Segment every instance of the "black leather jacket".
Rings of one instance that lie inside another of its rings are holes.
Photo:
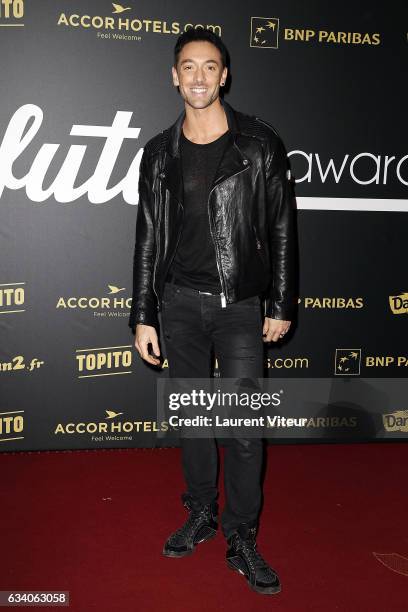
[[[225,100],[221,100],[232,135],[231,144],[227,146],[215,176],[208,200],[208,209],[210,228],[213,239],[221,285],[227,304],[256,295],[264,299],[264,315],[276,319],[291,320],[296,306],[295,285],[295,215],[293,187],[285,148],[280,137],[272,126],[259,118],[234,110]],[[177,248],[183,222],[183,203],[181,161],[179,151],[179,138],[185,115],[184,109],[173,125],[148,141],[144,148],[139,171],[139,195],[133,268],[133,294],[129,325],[134,331],[137,323],[158,327],[158,313],[161,309],[161,300],[166,275]],[[200,236],[191,236],[191,240],[199,240]]]

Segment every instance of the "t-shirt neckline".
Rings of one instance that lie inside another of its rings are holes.
[[[183,129],[181,129],[181,135],[183,140],[190,145],[197,147],[208,147],[217,143],[222,139],[227,136],[230,132],[230,129],[229,129],[216,139],[208,143],[195,143],[188,139],[185,135]]]

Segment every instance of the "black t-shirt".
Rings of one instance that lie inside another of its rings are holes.
[[[184,213],[183,227],[177,250],[169,271],[175,275],[178,284],[205,291],[214,292],[222,292],[216,261],[214,242],[210,232],[208,202],[209,193],[212,186],[214,177],[225,148],[231,135],[229,130],[214,141],[206,144],[200,144],[194,143],[186,138],[181,129],[180,140],[180,148],[184,188],[184,197],[183,201]]]

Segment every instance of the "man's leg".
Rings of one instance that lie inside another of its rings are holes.
[[[259,593],[266,594],[274,594],[280,592],[281,586],[277,573],[265,560],[257,550],[256,535],[262,495],[261,486],[261,471],[263,460],[263,440],[258,438],[241,439],[229,438],[229,443],[226,449],[224,467],[224,478],[226,498],[226,504],[222,517],[222,529],[228,544],[226,555],[227,566],[244,575],[250,587]],[[215,337],[215,347],[222,377],[255,379],[263,377],[263,356],[262,325],[259,298],[251,298],[231,305],[218,313]]]
[[[254,297],[217,309],[216,324],[214,335],[214,346],[222,378],[263,378],[263,357],[262,324],[259,297]],[[243,522],[251,527],[257,525],[262,499],[261,474],[264,452],[263,440],[259,438],[231,438],[226,440],[224,466],[224,483],[226,503],[221,519],[223,534],[228,538]]]
[[[164,343],[169,365],[169,378],[209,378],[211,371],[211,337],[206,333],[201,316],[200,299],[198,292],[194,294],[187,292],[181,287],[166,284],[165,289],[162,316]],[[214,500],[217,496],[217,488],[216,483],[218,467],[218,453],[214,437],[204,438],[192,438],[180,437],[180,444],[182,451],[182,466],[187,488],[186,495],[202,504],[206,504]]]

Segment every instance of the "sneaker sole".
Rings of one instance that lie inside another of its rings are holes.
[[[210,540],[216,536],[217,532],[217,531],[213,530],[213,533],[209,534],[194,544],[193,548],[182,552],[178,552],[170,550],[168,552],[164,547],[162,553],[162,554],[167,557],[175,558],[179,558],[187,556],[192,554],[194,551],[197,545],[203,542]]]
[[[244,576],[246,580],[249,587],[254,591],[261,594],[276,594],[281,592],[281,586],[269,587],[258,587],[249,583],[248,577],[244,573],[228,560],[226,560],[227,566],[232,570]]]

